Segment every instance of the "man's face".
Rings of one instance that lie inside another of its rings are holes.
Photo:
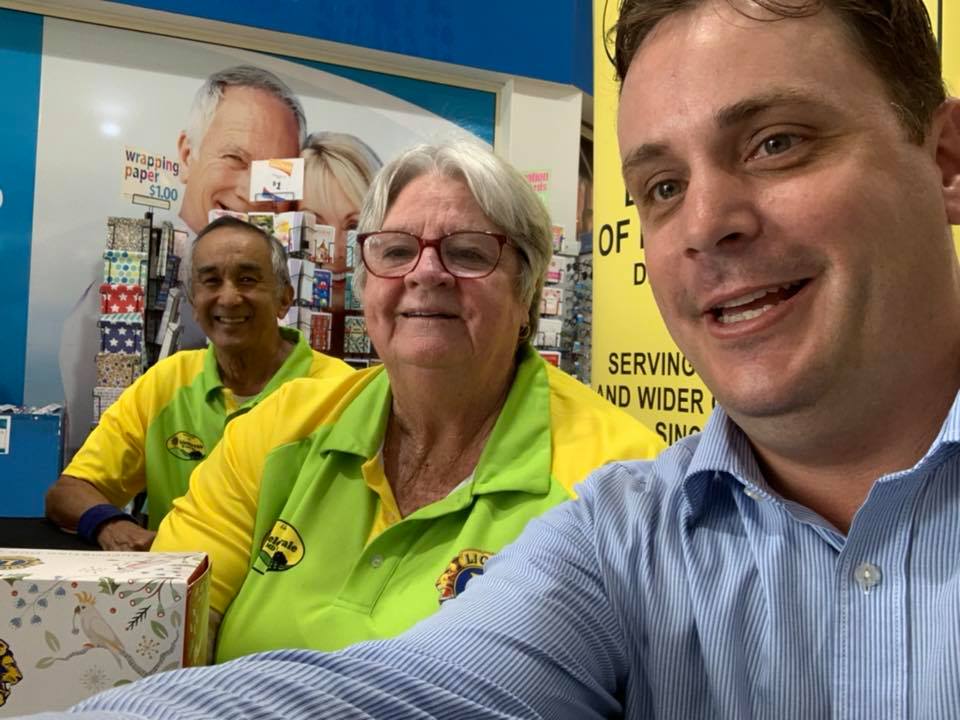
[[[763,22],[742,16],[721,0],[706,0],[702,5],[663,20],[635,55],[623,86],[619,116],[619,138],[626,182],[643,222],[646,259],[655,298],[672,335],[725,408],[738,422],[874,401],[916,355],[904,351],[943,340],[943,307],[956,307],[956,260],[949,234],[935,139],[944,123],[939,112],[930,139],[922,147],[908,141],[879,78],[851,46],[834,15],[826,11],[809,18]]]
[[[219,228],[202,237],[194,251],[192,271],[192,301],[194,316],[198,324],[218,350],[236,352],[273,348],[273,339],[278,335],[277,320],[285,315],[292,302],[292,287],[279,288],[272,267],[269,247],[262,237],[241,228]]]
[[[252,203],[248,200],[250,185],[250,163],[255,160],[298,157],[299,153],[299,136],[297,122],[290,108],[276,97],[263,90],[235,86],[226,88],[209,126],[198,148],[192,147],[185,134],[181,134],[178,145],[183,173],[184,195],[180,216],[194,232],[198,232],[207,224],[209,210],[226,209],[240,212],[257,211],[286,211],[289,203]]]

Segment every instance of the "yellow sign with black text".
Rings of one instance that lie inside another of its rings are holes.
[[[612,59],[613,47],[608,31],[615,23],[620,0],[594,0],[594,250],[592,384],[596,391],[655,430],[668,444],[703,428],[714,402],[710,393],[670,337],[656,307],[646,273],[642,235],[638,217],[623,185],[616,135],[618,91]],[[941,44],[945,79],[951,94],[960,95],[960,0],[925,0]],[[960,252],[960,233],[955,230],[955,238]]]
[[[656,307],[648,280],[637,213],[627,194],[621,176],[619,152],[616,139],[616,118],[618,91],[612,59],[613,49],[606,32],[615,23],[619,0],[594,0],[594,267],[592,385],[596,391],[643,422],[669,443],[702,429],[712,407],[712,396],[670,337]]]

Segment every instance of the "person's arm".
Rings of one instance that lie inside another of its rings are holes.
[[[106,496],[89,482],[63,473],[48,491],[45,500],[45,509],[47,517],[61,528],[70,531],[77,531],[84,515],[93,508],[113,504]],[[117,514],[102,520],[93,531],[91,539],[96,541],[103,549],[120,551],[149,550],[155,533],[142,527],[117,508]]]
[[[169,383],[157,383],[154,367],[131,385],[102,415],[99,422],[60,476],[47,492],[45,506],[46,515],[54,523],[68,531],[80,531],[88,541],[108,550],[149,550],[155,533],[140,526],[120,509],[146,487],[145,465],[147,425],[165,401],[157,395],[158,388],[169,394]]]
[[[306,650],[287,650],[251,655],[218,666],[165,673],[107,692],[78,704],[75,711],[134,711],[144,718],[165,719],[256,717],[298,720],[309,718],[503,718],[597,718],[622,716],[625,687],[633,686],[633,699],[646,708],[642,678],[630,677],[630,634],[642,633],[643,609],[637,599],[635,572],[642,559],[623,546],[639,519],[623,508],[625,472],[616,467],[600,472],[611,500],[595,507],[596,485],[581,487],[581,499],[561,506],[532,522],[518,540],[489,561],[483,574],[473,579],[464,593],[399,638],[357,645],[342,652],[327,654]],[[617,600],[609,595],[615,586],[630,599],[628,611],[618,613]]]

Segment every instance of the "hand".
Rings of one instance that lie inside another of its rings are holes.
[[[155,536],[156,532],[141,527],[132,521],[120,519],[106,522],[97,533],[97,541],[104,550],[123,551],[145,551],[149,550]]]

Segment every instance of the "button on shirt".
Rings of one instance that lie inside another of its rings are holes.
[[[485,573],[461,597],[396,640],[360,645],[334,655],[286,650],[242,659],[216,668],[165,674],[83,705],[85,709],[139,711],[150,717],[174,717],[190,709],[205,717],[230,717],[255,703],[265,717],[463,717],[804,719],[955,718],[960,710],[960,414],[956,401],[934,444],[915,468],[878,478],[845,537],[815,513],[779,497],[764,481],[745,436],[718,408],[701,436],[684,439],[653,462],[619,463],[600,470],[579,488],[580,497],[533,521],[521,537],[487,564]],[[747,487],[763,489],[764,501],[756,502],[744,492]],[[172,696],[185,704],[169,710]],[[242,695],[223,691],[243,687]]]

